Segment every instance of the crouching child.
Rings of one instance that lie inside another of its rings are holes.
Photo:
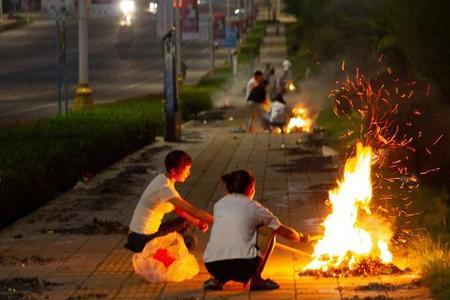
[[[204,254],[204,261],[206,268],[213,277],[204,283],[204,290],[222,290],[225,283],[229,281],[237,281],[245,284],[250,281],[250,290],[267,290],[276,289],[280,286],[271,279],[263,279],[261,275],[276,243],[275,234],[293,241],[307,241],[307,235],[300,234],[294,229],[283,224],[274,216],[272,212],[253,199],[255,192],[255,179],[247,170],[237,170],[222,177],[227,189],[228,194],[217,202],[214,206],[214,223],[211,230],[211,235]],[[264,244],[258,244],[258,234],[260,226],[264,226],[270,229],[270,233]]]
[[[172,232],[178,232],[182,234],[186,231],[189,226],[196,226],[202,232],[206,232],[213,221],[213,217],[207,212],[195,207],[181,197],[175,188],[175,182],[184,182],[190,175],[190,171],[192,163],[190,156],[186,153],[180,150],[176,150],[171,152],[166,156],[165,161],[166,172],[158,175],[150,182],[144,191],[136,207],[129,226],[130,230],[124,247],[136,253],[142,252],[147,243],[157,237],[163,236]],[[178,215],[175,219],[164,222],[162,222],[164,215],[172,211]],[[187,248],[190,248],[189,242],[185,240]]]

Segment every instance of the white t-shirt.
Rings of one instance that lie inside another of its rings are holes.
[[[284,104],[278,101],[274,101],[271,106],[270,111],[270,123],[285,123],[287,118],[287,106]]]
[[[285,59],[282,63],[282,65],[283,69],[287,71],[288,70],[291,68],[292,64],[289,60]]]
[[[245,93],[246,98],[244,99],[248,100],[248,98],[253,88],[257,86],[257,82],[253,76],[248,82],[246,88],[246,95]]]
[[[254,258],[259,254],[256,246],[257,226],[264,224],[273,230],[277,230],[281,224],[277,217],[274,216],[273,213],[256,201],[250,199],[242,194],[233,193],[227,195],[218,201],[214,206],[214,222],[211,231],[211,235],[204,254],[204,263],[229,259],[243,259]]]
[[[157,232],[161,223],[163,216],[172,211],[174,207],[168,200],[175,197],[180,197],[174,186],[168,178],[163,173],[154,178],[146,188],[139,201],[135,209],[130,225],[130,230],[137,233],[144,234],[152,234]]]

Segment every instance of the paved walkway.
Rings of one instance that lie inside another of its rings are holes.
[[[9,285],[10,299],[31,299],[20,297],[20,293],[33,299],[243,299],[430,299],[428,291],[411,283],[415,277],[410,275],[363,278],[317,278],[297,276],[299,271],[308,261],[308,256],[296,257],[282,249],[276,249],[263,275],[274,279],[282,285],[279,290],[264,292],[252,292],[238,284],[228,284],[223,292],[204,292],[201,283],[209,277],[200,259],[208,237],[197,232],[200,244],[194,253],[201,264],[200,275],[181,283],[150,284],[134,274],[131,262],[131,253],[123,248],[126,230],[122,225],[128,225],[133,211],[141,193],[150,179],[163,170],[163,159],[167,152],[175,148],[187,151],[193,158],[192,176],[178,188],[182,195],[195,205],[211,211],[214,204],[226,192],[219,179],[225,172],[240,168],[250,169],[256,177],[256,198],[267,206],[285,223],[312,234],[321,232],[320,222],[327,213],[325,203],[328,188],[336,181],[338,160],[334,157],[324,156],[322,147],[305,145],[306,135],[302,133],[284,134],[244,133],[239,129],[245,126],[246,120],[242,89],[246,81],[238,80],[226,94],[218,94],[217,101],[219,105],[226,100],[234,106],[226,110],[223,117],[187,123],[183,128],[183,141],[179,143],[167,143],[161,140],[134,153],[88,181],[67,192],[45,206],[0,232],[0,280],[16,278],[9,282],[1,281],[0,287]],[[265,44],[267,48],[276,45],[280,51],[285,51],[281,45],[283,37],[273,35],[275,29],[271,26]],[[310,253],[313,246],[305,246],[298,249]],[[276,55],[276,51],[265,48],[262,52]]]

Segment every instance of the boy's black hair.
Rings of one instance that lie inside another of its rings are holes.
[[[165,159],[165,163],[166,171],[169,172],[173,169],[175,169],[182,166],[190,165],[192,164],[192,160],[190,156],[185,152],[180,150],[175,150],[168,153]]]
[[[221,180],[225,183],[227,191],[230,193],[234,193],[245,194],[245,193],[252,184],[254,184],[255,179],[253,175],[249,172],[245,170],[237,170],[227,174],[223,175]]]
[[[263,76],[263,72],[259,70],[258,70],[254,72],[254,76],[256,77],[257,76]]]

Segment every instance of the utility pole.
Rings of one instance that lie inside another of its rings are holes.
[[[215,51],[214,32],[213,30],[214,26],[213,6],[212,0],[210,0],[208,1],[209,7],[209,22],[210,20],[209,33],[210,50],[211,68],[212,72],[216,71],[215,70]]]
[[[229,31],[231,28],[230,10],[230,0],[227,0],[226,5],[226,25],[225,32],[227,32],[227,28]],[[230,61],[231,63],[231,50],[232,49],[228,48],[228,58]]]
[[[279,2],[282,0],[277,0],[277,21],[280,21],[281,3]]]
[[[177,78],[181,78],[181,26],[180,21],[181,23],[180,16],[180,8],[182,4],[183,0],[175,0],[174,2],[175,6],[174,17],[175,36],[176,58],[176,72]]]
[[[248,0],[244,0],[243,4],[244,14],[243,16],[244,20],[244,29],[246,33],[248,22],[247,24],[248,20]]]
[[[239,40],[241,36],[241,16],[242,12],[240,0],[236,0],[236,4],[238,13],[238,29],[237,27],[238,32]]]
[[[74,106],[75,111],[85,110],[93,107],[92,91],[89,85],[89,81],[88,74],[89,70],[88,61],[88,15],[87,0],[79,0],[79,6],[78,33],[79,37],[78,40],[79,62],[79,79],[78,86],[76,92]]]

